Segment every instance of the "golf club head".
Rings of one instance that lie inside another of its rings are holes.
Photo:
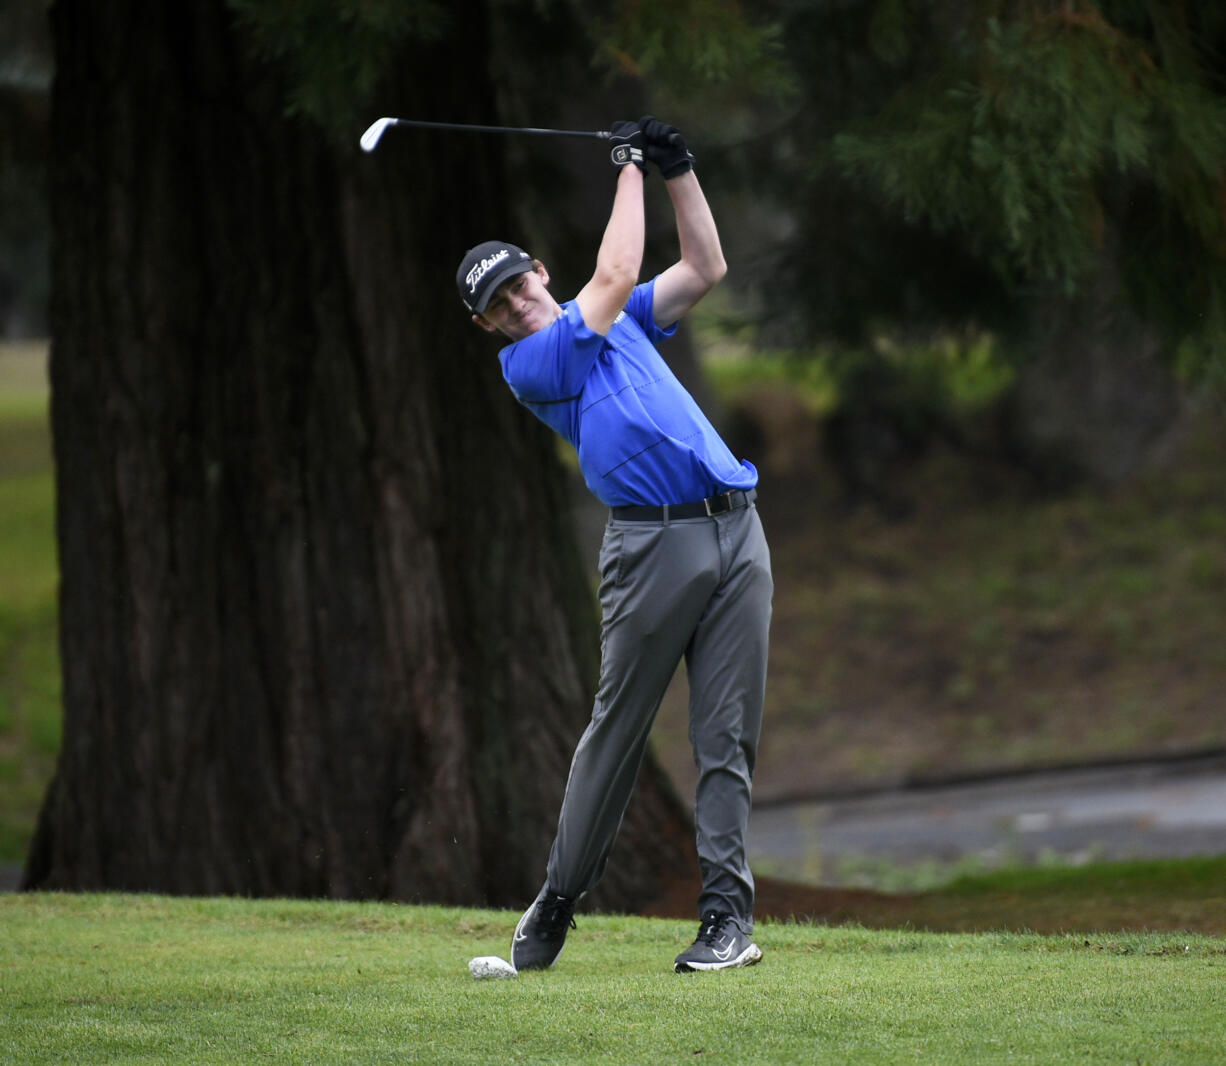
[[[360,147],[367,152],[372,152],[377,145],[383,133],[389,125],[393,124],[397,120],[383,116],[370,125],[360,138]]]

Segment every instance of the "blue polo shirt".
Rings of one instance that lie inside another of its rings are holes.
[[[697,501],[733,489],[748,489],[757,485],[757,473],[751,462],[738,462],[655,348],[655,342],[674,335],[676,324],[664,331],[656,326],[652,312],[654,280],[638,285],[606,337],[588,329],[574,300],[563,305],[563,314],[546,328],[501,350],[499,357],[504,377],[519,401],[575,447],[587,486],[606,505],[678,504]]]

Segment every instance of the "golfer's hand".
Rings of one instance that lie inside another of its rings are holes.
[[[645,171],[643,148],[643,134],[638,123],[627,121],[619,121],[612,125],[610,135],[610,157],[613,164],[619,168],[632,164]]]
[[[638,123],[643,135],[644,153],[648,160],[655,165],[665,179],[677,177],[692,169],[694,161],[679,130],[675,127],[664,123],[652,116],[642,116]]]

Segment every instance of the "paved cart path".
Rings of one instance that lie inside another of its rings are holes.
[[[951,863],[975,857],[989,864],[1005,856],[1029,863],[1046,854],[1067,861],[1226,854],[1226,758],[1225,754],[1177,761],[1042,773],[949,786],[894,791],[856,797],[758,807],[751,818],[750,857],[773,876],[824,885],[842,884],[847,867],[858,860],[882,860],[901,866],[929,860]]]

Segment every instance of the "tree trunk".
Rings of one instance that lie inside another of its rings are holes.
[[[63,748],[26,869],[26,887],[383,898],[519,906],[539,887],[572,749],[589,713],[596,678],[595,608],[576,551],[553,438],[509,397],[487,338],[467,323],[450,278],[463,248],[509,225],[499,144],[395,133],[370,157],[351,143],[333,147],[307,123],[287,119],[276,74],[247,57],[222,0],[175,4],[59,0],[54,11],[52,417],[56,455],[65,713]],[[687,821],[662,773],[650,763],[597,903],[630,910],[656,892],[690,849]],[[408,50],[384,111],[490,115],[495,91],[471,56],[482,54],[481,13],[470,13],[462,38]]]
[[[1024,355],[1013,400],[1011,436],[1024,459],[1045,484],[1060,487],[1085,481],[1108,487],[1121,484],[1161,455],[1185,408],[1160,332],[1132,311],[1120,278],[1118,242],[1108,227],[1096,274],[1075,297],[1052,291],[1036,291],[1029,302]]]

